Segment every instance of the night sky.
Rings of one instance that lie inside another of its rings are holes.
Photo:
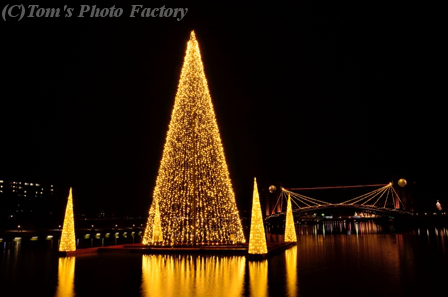
[[[26,179],[73,187],[75,203],[81,209],[121,211],[131,214],[146,214],[149,208],[190,30],[196,31],[232,181],[240,209],[251,205],[254,176],[262,188],[279,181],[286,187],[302,187],[388,183],[394,177],[403,177],[411,184],[418,185],[420,198],[432,205],[438,200],[446,201],[445,181],[446,169],[446,91],[441,92],[441,77],[436,76],[435,69],[442,68],[439,18],[427,14],[423,8],[378,3],[347,5],[297,1],[281,5],[263,1],[253,5],[172,5],[165,3],[144,3],[145,8],[184,7],[190,8],[183,19],[130,17],[131,4],[116,3],[125,10],[120,18],[76,17],[81,5],[67,5],[74,8],[74,17],[1,19],[1,155],[0,178]],[[46,5],[40,7],[64,7]]]

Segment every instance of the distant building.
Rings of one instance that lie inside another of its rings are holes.
[[[49,184],[28,180],[16,180],[0,179],[0,221],[7,224],[13,226],[17,224],[27,225],[34,225],[31,227],[38,227],[38,225],[43,225],[50,222],[54,217],[55,212],[59,212],[60,202],[57,187],[53,184]]]

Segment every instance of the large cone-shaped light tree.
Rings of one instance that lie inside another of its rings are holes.
[[[59,247],[59,252],[68,252],[76,250],[76,241],[74,221],[73,203],[72,194],[72,188],[70,187],[66,208],[64,219],[63,227],[61,235],[61,239]]]
[[[289,194],[288,196],[287,208],[286,215],[286,221],[285,228],[284,241],[287,242],[297,242],[297,237],[295,228],[293,215],[292,210],[291,198]]]
[[[189,39],[165,143],[148,218],[142,242],[147,245],[160,244],[164,246],[176,245],[222,244],[244,243],[245,239],[238,211],[216,119],[200,53],[199,45],[193,31]],[[161,229],[162,235],[153,234]]]
[[[265,231],[261,207],[258,190],[256,178],[254,180],[253,199],[251,217],[250,236],[249,241],[249,245],[248,254],[267,254],[267,248]]]

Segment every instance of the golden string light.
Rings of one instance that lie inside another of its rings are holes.
[[[245,239],[225,158],[222,144],[203,66],[198,42],[193,31],[188,42],[185,56],[160,165],[143,240],[143,244],[154,244],[153,235],[156,231],[154,224],[158,224],[156,214],[159,206],[162,246],[177,245],[220,244],[244,243]]]
[[[253,201],[252,206],[251,221],[248,253],[251,254],[267,254],[267,249],[266,238],[263,220],[262,213],[257,185],[256,178],[254,179]]]
[[[72,192],[72,188],[70,186],[69,194],[65,214],[61,238],[59,249],[59,251],[63,252],[76,251],[76,242],[75,231],[74,220]]]
[[[287,242],[297,242],[297,238],[296,233],[293,216],[292,211],[292,207],[290,194],[288,194],[287,210],[286,215],[286,221],[285,228],[284,241]]]

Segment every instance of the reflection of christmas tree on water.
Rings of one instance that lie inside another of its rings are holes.
[[[188,44],[165,144],[153,195],[153,199],[143,239],[143,244],[178,245],[245,243],[245,239],[225,158],[222,144],[204,71],[199,48],[194,32],[192,32]]]

